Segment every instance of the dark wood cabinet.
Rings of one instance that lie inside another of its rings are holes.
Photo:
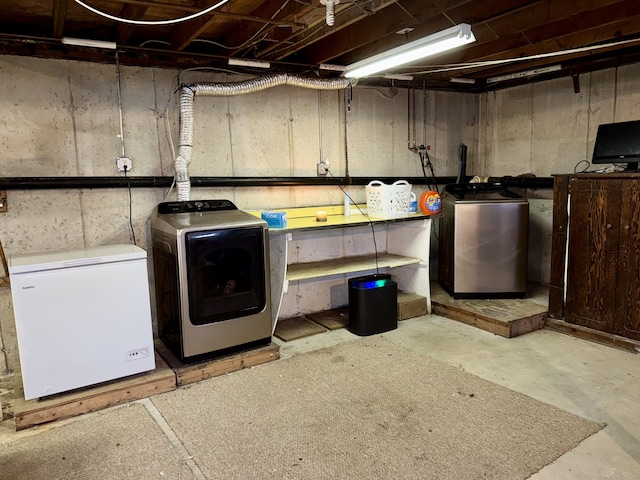
[[[554,194],[554,224],[552,254],[552,272],[550,295],[550,315],[557,318],[564,318],[565,322],[609,334],[640,340],[640,174],[581,174],[556,177],[556,190]]]
[[[618,321],[614,323],[614,333],[640,341],[640,178],[633,181],[622,181],[622,195],[619,242],[619,264],[622,266],[618,268],[616,297],[618,300],[616,306],[616,316]]]

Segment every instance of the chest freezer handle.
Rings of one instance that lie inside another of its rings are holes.
[[[72,260],[63,262],[63,266],[66,267],[75,267],[80,266],[93,265],[102,263],[102,259],[99,257],[95,257],[93,258],[74,260]]]

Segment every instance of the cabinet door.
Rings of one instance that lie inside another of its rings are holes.
[[[619,335],[640,341],[640,180],[622,180],[621,214],[620,221],[620,265],[618,270],[616,320],[614,332]]]
[[[616,284],[618,266],[619,228],[620,222],[621,180],[574,179],[570,182],[570,205],[566,319],[568,322],[610,333],[614,332]]]

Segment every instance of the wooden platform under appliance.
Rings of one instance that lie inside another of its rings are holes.
[[[154,345],[157,352],[171,368],[175,372],[176,382],[178,386],[186,385],[217,376],[266,363],[280,358],[280,348],[277,344],[271,343],[262,347],[244,350],[239,352],[219,357],[190,364],[186,364],[179,359],[162,341],[156,340]]]
[[[89,387],[38,399],[25,400],[20,378],[16,378],[16,386],[14,402],[14,418],[17,431],[41,424],[103,409],[112,406],[147,397],[176,389],[176,378],[174,373],[156,352],[156,368],[149,372],[139,374]]]
[[[345,306],[332,309],[278,320],[274,335],[282,341],[287,342],[317,334],[348,327],[349,319],[349,306]],[[416,294],[398,291],[397,298],[397,317],[399,321],[428,314],[427,298]]]
[[[21,386],[16,386],[13,409],[16,431],[53,421],[68,418],[173,390],[180,386],[279,359],[279,346],[273,344],[220,357],[188,365],[183,364],[162,342],[155,340],[155,348],[156,370],[84,388],[39,399],[25,400]],[[14,383],[21,384],[20,378],[16,378]]]
[[[527,298],[523,299],[465,299],[455,300],[435,281],[431,285],[431,297],[433,313],[474,326],[492,333],[509,338],[517,336],[543,327],[548,313],[548,307]]]

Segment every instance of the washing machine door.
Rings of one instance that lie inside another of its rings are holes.
[[[190,322],[195,325],[202,325],[250,315],[263,311],[266,305],[264,231],[263,227],[249,227],[245,228],[226,228],[185,233],[185,245],[189,295],[189,314]]]

